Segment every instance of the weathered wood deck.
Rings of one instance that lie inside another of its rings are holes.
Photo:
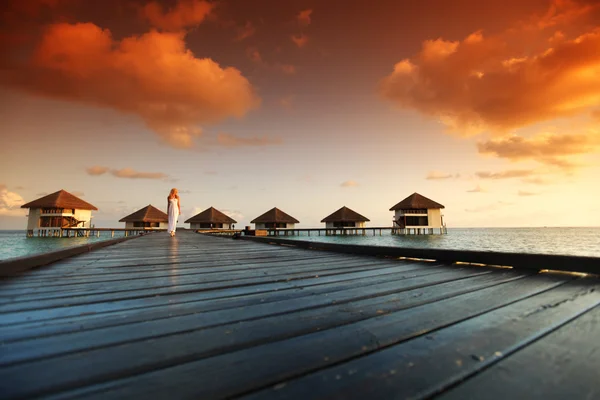
[[[181,232],[175,239],[158,233],[130,240],[0,281],[0,398],[37,398],[135,399],[142,398],[348,399],[423,398],[464,399],[468,398],[587,399],[600,397],[597,368],[600,364],[600,282],[598,278],[479,267],[456,266],[282,247]]]

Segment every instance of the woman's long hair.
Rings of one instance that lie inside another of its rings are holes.
[[[178,190],[176,188],[172,188],[168,196],[168,199],[176,198],[180,197],[178,195]]]

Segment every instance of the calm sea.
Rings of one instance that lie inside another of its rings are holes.
[[[305,232],[300,236],[288,236],[287,239],[297,239],[337,243],[416,248],[426,248],[489,251],[528,253],[573,255],[600,257],[600,227],[588,227],[584,228],[448,228],[448,235],[392,235],[388,232],[380,236],[377,231],[376,236],[372,236],[372,232],[368,232],[366,236],[316,236],[316,232],[311,232],[311,236],[307,237]]]
[[[374,236],[317,236],[313,232],[309,238],[304,232],[302,236],[289,237],[287,238],[361,245],[396,246],[401,247],[451,249],[531,253],[574,255],[600,257],[600,228],[593,228],[448,228],[448,235],[392,236],[389,232]],[[42,253],[97,241],[110,239],[110,234],[103,232],[101,237],[79,238],[27,238],[24,231],[0,231],[0,259],[5,259]]]
[[[33,255],[63,249],[70,247],[77,246],[93,242],[112,239],[109,232],[101,232],[101,237],[91,237],[87,238],[83,237],[69,238],[41,238],[35,237],[27,239],[25,230],[0,230],[0,260],[17,257]],[[124,236],[122,232],[115,232],[115,238]]]

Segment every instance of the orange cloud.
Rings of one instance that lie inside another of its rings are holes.
[[[19,207],[25,203],[24,199],[18,194],[14,192],[9,191],[5,184],[0,184],[0,215],[5,216],[23,216],[25,213],[23,209]]]
[[[305,46],[308,42],[309,39],[307,35],[303,34],[298,34],[300,35],[293,35],[291,36],[291,40],[299,47],[301,48]]]
[[[588,15],[593,11],[598,8],[598,4],[585,4],[585,1],[565,0],[553,0],[545,14],[541,16],[534,16],[531,21],[531,25],[540,29],[543,29],[572,23]]]
[[[487,191],[479,185],[477,185],[474,189],[468,190],[466,191],[469,193],[483,193]]]
[[[88,174],[93,176],[102,175],[108,172],[109,170],[109,168],[108,167],[98,166],[92,166],[94,167],[87,168],[86,171]]]
[[[282,143],[282,140],[279,138],[269,138],[264,136],[258,137],[252,137],[248,138],[238,137],[225,133],[219,133],[217,136],[217,143],[222,146],[227,147],[257,146],[261,146],[278,145]]]
[[[276,68],[280,70],[284,73],[287,74],[292,75],[296,73],[296,68],[294,65],[286,64],[276,64],[275,67]]]
[[[119,178],[138,179],[167,179],[168,175],[158,172],[140,172],[135,170],[131,168],[115,169],[111,169],[107,167],[99,166],[96,166],[85,169],[89,175],[96,176],[102,175],[109,172],[114,176]]]
[[[532,192],[520,190],[518,192],[518,196],[524,197],[533,196],[539,195],[539,193]]]
[[[477,147],[481,154],[492,154],[498,157],[516,161],[532,159],[545,164],[557,166],[563,168],[570,168],[575,165],[563,157],[595,152],[600,149],[600,135],[591,133],[587,135],[583,134],[545,134],[536,136],[532,138],[526,138],[518,136],[511,136],[506,138],[496,139],[478,143]]]
[[[355,181],[351,180],[350,180],[348,181],[343,182],[340,186],[345,188],[348,187],[356,187],[360,185]]]
[[[445,173],[437,171],[429,171],[426,177],[427,180],[445,180],[455,178],[459,178],[460,174],[454,174]]]
[[[234,40],[237,41],[241,41],[247,38],[252,36],[256,33],[256,29],[250,21],[247,21],[244,27],[238,29],[238,32]]]
[[[261,67],[282,72],[289,75],[292,75],[296,73],[296,69],[294,65],[277,63],[272,64],[265,61],[264,60],[261,54],[255,47],[250,47],[245,51],[249,59]]]
[[[116,177],[122,178],[135,179],[164,179],[168,177],[166,174],[158,172],[139,172],[131,168],[126,168],[118,170],[111,170],[111,174]]]
[[[539,185],[548,185],[552,183],[551,181],[538,177],[533,177],[529,178],[526,178],[521,181],[524,183]]]
[[[490,172],[484,171],[476,172],[476,176],[482,179],[502,179],[521,178],[528,177],[536,174],[535,170],[506,170],[508,171],[496,172]]]
[[[309,25],[311,22],[311,15],[313,11],[312,9],[308,9],[300,12],[297,16],[297,20],[300,25],[305,26]]]
[[[15,86],[33,93],[110,108],[122,112],[138,115],[150,129],[156,132],[165,143],[177,148],[188,148],[194,146],[194,139],[202,134],[199,124],[208,124],[217,122],[228,117],[241,117],[260,103],[251,84],[235,67],[224,68],[209,58],[197,58],[186,47],[183,33],[162,33],[155,31],[118,40],[113,39],[110,32],[91,23],[59,23],[48,26],[28,65],[15,67],[4,78],[4,83]]]
[[[6,64],[10,57],[23,51],[23,47],[32,45],[39,33],[40,26],[57,17],[65,18],[65,7],[76,1],[74,0],[3,0],[0,15],[0,52],[2,52],[0,59],[0,64]]]
[[[419,53],[397,63],[392,73],[380,82],[379,90],[383,97],[404,108],[413,109],[438,119],[456,133],[466,136],[486,131],[503,134],[509,130],[542,121],[579,114],[600,103],[600,50],[600,28],[596,27],[586,31],[583,24],[578,33],[568,38],[568,34],[555,35],[557,29],[568,22],[571,28],[579,26],[575,22],[597,9],[599,5],[589,6],[575,1],[555,0],[551,11],[546,15],[517,28],[511,28],[500,34],[488,37],[477,31],[459,42],[441,39],[425,41]]]
[[[156,1],[148,2],[141,10],[141,15],[153,26],[166,31],[178,31],[185,28],[196,26],[203,22],[213,9],[214,5],[208,1],[200,0],[179,0],[175,6],[165,11],[160,3]]]

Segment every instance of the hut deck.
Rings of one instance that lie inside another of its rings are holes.
[[[224,239],[183,232],[173,239],[161,232],[127,241],[0,281],[0,392],[3,398],[186,398],[203,399],[224,398],[267,399],[395,398],[494,399],[517,398],[598,398],[597,367],[600,363],[600,282],[598,278],[479,267],[459,266],[307,250]]]

